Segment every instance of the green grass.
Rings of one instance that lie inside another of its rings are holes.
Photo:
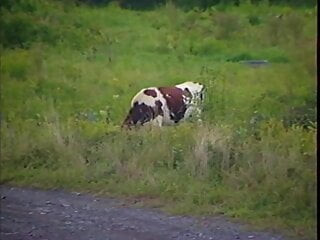
[[[317,127],[316,120],[315,41],[316,9],[244,4],[239,7],[212,8],[202,12],[192,10],[185,12],[171,4],[151,11],[136,11],[121,9],[115,4],[99,8],[55,2],[24,0],[10,10],[2,9],[1,32],[1,183],[36,186],[43,188],[63,188],[97,192],[103,194],[154,199],[170,212],[184,214],[222,214],[253,223],[259,227],[280,229],[292,235],[315,239],[316,208],[315,135]],[[128,110],[131,98],[143,87],[178,84],[185,81],[198,81],[208,86],[202,124],[192,122],[160,129],[141,129],[130,132],[120,131],[120,125]],[[265,59],[271,63],[265,67],[253,68],[243,65],[240,60]],[[285,16],[281,19],[275,18],[281,13]]]

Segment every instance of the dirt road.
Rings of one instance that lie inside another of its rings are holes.
[[[6,240],[32,240],[65,240],[139,240],[164,240],[168,239],[177,240],[230,240],[239,239],[244,240],[248,239],[261,240],[284,240],[284,237],[274,235],[264,232],[251,232],[246,230],[238,224],[232,223],[222,217],[199,218],[178,216],[170,216],[156,210],[126,206],[119,200],[102,198],[84,194],[70,193],[58,190],[45,191],[32,189],[24,189],[1,186],[1,239]]]

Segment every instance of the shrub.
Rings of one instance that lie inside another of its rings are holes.
[[[10,20],[2,18],[1,27],[1,32],[0,36],[1,38],[1,42],[4,46],[5,47],[27,47],[29,43],[35,40],[36,34],[35,36],[36,29],[29,18],[24,16],[20,16],[18,17]]]
[[[44,24],[41,24],[35,21],[29,16],[28,16],[22,14],[15,17],[1,18],[2,19],[0,23],[1,27],[0,36],[0,40],[3,46],[12,48],[16,47],[25,48],[29,48],[32,43],[37,41],[41,41],[49,44],[53,44],[57,41],[58,37],[52,28]]]
[[[261,21],[259,17],[255,15],[250,15],[249,17],[248,15],[248,20],[250,24],[254,26],[255,25],[257,25],[261,24]]]
[[[147,0],[120,0],[120,6],[124,8],[134,9],[138,9],[142,10],[151,9],[160,5],[164,4],[165,2],[165,0],[151,0],[153,1]]]
[[[13,12],[27,12],[32,13],[36,11],[37,11],[38,7],[37,5],[37,1],[33,0],[19,0],[13,1],[7,0],[3,0],[2,2],[1,0],[0,6],[1,10],[5,9],[10,11]]]

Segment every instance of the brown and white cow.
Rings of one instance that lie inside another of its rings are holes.
[[[163,87],[151,87],[143,89],[134,96],[131,102],[131,107],[129,112],[122,125],[122,127],[130,127],[136,125],[143,125],[150,124],[158,126],[167,125],[172,125],[189,118],[195,114],[199,115],[201,112],[201,106],[204,96],[204,85],[192,82],[186,82],[175,86]]]

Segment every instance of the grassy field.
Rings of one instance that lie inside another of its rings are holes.
[[[222,214],[250,222],[259,227],[279,229],[290,235],[315,239],[316,209],[316,70],[315,59],[316,37],[316,8],[293,8],[289,6],[268,6],[265,2],[255,6],[244,2],[239,7],[218,5],[204,11],[194,10],[184,11],[170,4],[148,11],[135,11],[121,8],[113,3],[103,7],[77,6],[71,2],[22,0],[17,5],[5,0],[1,12],[1,184],[5,183],[50,188],[55,187],[97,192],[103,194],[149,199],[171,212],[182,214]],[[190,122],[160,129],[141,129],[134,131],[120,131],[120,125],[129,109],[130,99],[143,87],[178,84],[185,81],[199,81],[207,86],[207,94],[202,123]],[[244,65],[241,60],[262,59],[270,61],[267,66],[255,68]]]

